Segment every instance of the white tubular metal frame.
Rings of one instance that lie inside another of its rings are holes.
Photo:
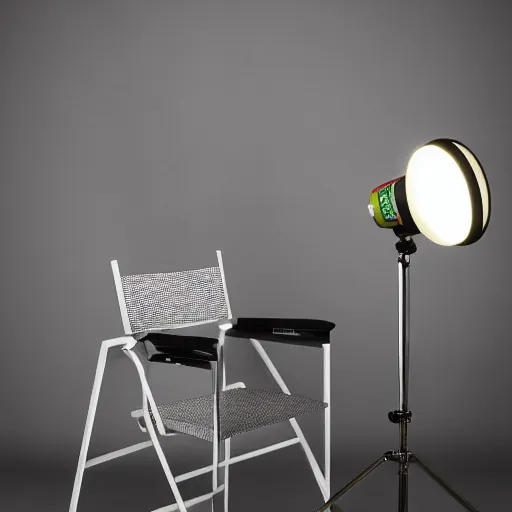
[[[117,296],[124,330],[125,330],[125,334],[132,334],[132,331],[130,323],[123,290],[120,272],[117,260],[112,260],[111,264]]]
[[[231,457],[231,439],[222,440],[220,434],[220,394],[223,390],[246,387],[243,382],[226,385],[225,346],[226,331],[232,327],[232,313],[228,298],[221,251],[216,251],[223,282],[229,316],[226,320],[219,321],[219,331],[217,349],[217,361],[212,364],[214,407],[213,461],[211,465],[175,476],[172,473],[160,443],[159,436],[174,436],[180,434],[166,431],[148,382],[145,366],[134,349],[138,342],[133,336],[125,303],[117,261],[111,262],[119,303],[125,336],[103,341],[100,349],[72,494],[69,512],[76,512],[82,483],[84,470],[97,465],[152,446],[154,447],[176,502],[157,509],[152,512],[187,512],[191,506],[211,499],[213,512],[217,511],[214,499],[217,494],[224,492],[223,512],[228,512],[229,494],[229,469],[231,465],[297,444],[301,444],[324,499],[328,499],[330,495],[330,349],[330,344],[323,344],[323,399],[327,406],[324,411],[324,470],[323,473],[296,419],[292,417],[289,421],[296,437],[255,450]],[[141,430],[149,435],[150,439],[88,460],[87,456],[103,377],[109,349],[116,347],[122,349],[135,366],[142,388],[142,410],[132,412],[132,417],[137,418],[144,417],[145,425]],[[178,488],[178,483],[212,472],[212,492],[184,501]],[[273,377],[284,393],[290,394],[289,389],[260,342],[252,338],[251,342]],[[219,482],[219,469],[224,469],[223,482]]]

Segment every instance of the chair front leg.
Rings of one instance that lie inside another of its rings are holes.
[[[225,463],[224,470],[224,512],[228,512],[229,504],[229,473],[230,455],[230,451],[231,439],[227,438],[224,442],[224,459]]]
[[[328,498],[330,494],[331,456],[331,382],[330,359],[330,344],[323,344],[323,401],[329,405],[324,410],[324,467],[325,489],[325,494]]]

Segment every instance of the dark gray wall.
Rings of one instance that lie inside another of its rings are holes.
[[[3,456],[36,464],[48,461],[76,464],[100,342],[123,333],[108,261],[117,258],[124,273],[182,270],[215,264],[215,249],[222,249],[234,315],[308,316],[336,321],[333,345],[333,452],[338,459],[355,454],[361,462],[397,445],[397,429],[387,422],[386,413],[397,406],[397,292],[394,236],[375,227],[366,209],[370,188],[403,172],[413,149],[436,137],[455,137],[473,148],[486,168],[493,196],[491,224],[482,242],[467,248],[442,248],[420,238],[412,269],[411,444],[424,453],[466,463],[464,449],[483,455],[511,454],[512,404],[509,250],[512,242],[509,221],[511,118],[510,31],[511,11],[506,2],[430,1],[156,1],[134,2],[109,0],[80,2],[36,1],[1,3],[1,165],[3,180],[4,272],[1,447]],[[91,452],[117,448],[140,438],[127,413],[140,402],[140,390],[128,359],[120,355],[110,357]],[[320,352],[271,346],[270,351],[293,391],[320,397]],[[210,378],[199,371],[157,367],[154,377],[158,397],[170,399],[207,391]],[[228,342],[228,358],[239,365],[229,373],[229,380],[245,379],[251,385],[271,385],[253,353],[240,341]],[[238,441],[237,446],[257,445],[286,434],[278,428]],[[313,417],[303,423],[317,451],[321,445]],[[189,441],[192,457],[206,449]]]

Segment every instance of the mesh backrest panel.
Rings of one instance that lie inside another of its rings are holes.
[[[219,266],[202,269],[171,273],[164,273],[133,275],[121,277],[126,306],[131,327],[133,332],[139,332],[152,329],[168,329],[201,322],[205,322],[228,318],[228,309]]]

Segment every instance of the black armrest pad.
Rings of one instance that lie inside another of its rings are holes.
[[[334,323],[322,320],[310,319],[270,318],[238,318],[234,327],[226,332],[226,336],[241,338],[252,338],[260,340],[271,341],[288,344],[318,347],[324,344],[330,343],[330,333],[335,327]]]
[[[154,362],[158,362],[171,363],[202,368],[210,368],[210,363],[217,360],[217,346],[218,340],[214,338],[170,334],[159,332],[154,333],[149,333],[140,340],[145,344],[148,354],[149,361]]]

